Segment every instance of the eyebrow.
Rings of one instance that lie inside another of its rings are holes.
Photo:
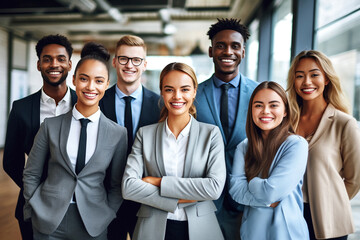
[[[81,74],[83,76],[90,77],[90,76],[84,73],[79,73],[79,77]],[[101,76],[97,76],[94,78],[100,78],[105,79],[105,77]]]
[[[165,87],[170,88],[175,88],[173,86],[165,85],[164,88],[167,88]],[[192,87],[189,85],[183,85],[185,86],[181,86],[180,88]]]
[[[279,103],[281,102],[277,100],[273,100],[268,103]],[[254,101],[254,103],[252,104],[258,103],[262,103],[262,104],[265,102],[259,101]]]
[[[320,71],[320,69],[312,69],[308,72]],[[295,71],[295,73],[304,73],[304,71]]]

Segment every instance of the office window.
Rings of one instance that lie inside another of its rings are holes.
[[[270,80],[277,82],[286,88],[286,83],[287,73],[290,66],[291,47],[292,25],[292,21],[293,17],[291,7],[291,0],[284,0],[282,1],[277,1],[276,8],[273,15],[272,36],[272,43],[270,75]]]
[[[315,39],[315,49],[323,52],[330,58],[338,75],[339,75],[343,89],[345,92],[350,103],[353,116],[358,120],[360,120],[360,11],[359,9],[360,5],[359,1],[346,1],[341,4],[334,0],[319,0],[317,7],[317,25]]]
[[[251,35],[247,42],[246,47],[246,76],[251,79],[257,81],[258,62],[259,44],[259,22],[256,18],[249,26],[249,31]]]

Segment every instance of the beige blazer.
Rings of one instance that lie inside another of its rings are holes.
[[[350,201],[358,192],[360,187],[360,131],[357,123],[355,119],[349,115],[335,109],[333,105],[329,104],[324,113],[317,129],[309,144],[308,164],[304,180],[303,190],[304,198],[310,205],[315,235],[317,239],[332,238],[347,235],[354,232],[351,210]]]

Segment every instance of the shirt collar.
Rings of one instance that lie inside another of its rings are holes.
[[[235,88],[237,88],[239,86],[240,80],[240,72],[236,77],[232,79],[229,83],[230,84]],[[220,87],[222,87],[220,86],[224,84],[227,83],[223,81],[218,78],[214,75],[213,78],[215,86],[219,88]]]
[[[99,121],[101,110],[100,112],[100,108],[98,108],[98,109],[95,113],[88,117],[84,117],[76,108],[76,104],[75,104],[72,111],[72,115],[76,120],[80,120],[82,118],[86,118],[90,120],[91,122],[95,122]]]
[[[191,124],[193,117],[190,113],[190,120],[183,130],[180,132],[179,136],[182,135],[182,137],[187,137],[189,135]],[[169,119],[167,118],[166,117],[165,124],[166,126],[165,131],[168,138],[171,135],[175,136],[173,135],[175,134],[173,134],[168,126],[167,120]]]
[[[71,102],[71,97],[69,87],[67,87],[67,89],[66,93],[63,98],[59,101],[59,103],[64,102]],[[49,101],[49,99],[53,99],[44,92],[43,88],[41,88],[41,101],[44,103]]]
[[[139,98],[141,95],[143,91],[143,88],[141,83],[140,85],[130,96],[135,99]],[[124,94],[118,87],[116,84],[116,94],[120,99],[127,96],[129,95]]]

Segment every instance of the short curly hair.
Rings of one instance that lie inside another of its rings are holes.
[[[250,35],[247,27],[240,23],[242,21],[239,19],[240,20],[232,18],[228,19],[229,18],[223,18],[221,19],[217,18],[218,22],[214,24],[212,24],[207,33],[208,36],[211,41],[215,35],[219,32],[225,30],[233,30],[239,32],[242,36],[244,40],[245,43],[247,39],[248,39]]]
[[[71,42],[64,36],[62,35],[56,34],[58,35],[49,35],[45,36],[38,41],[35,48],[36,48],[36,52],[39,60],[44,47],[50,44],[57,44],[65,47],[66,50],[69,56],[69,59],[71,59],[72,54],[73,50]]]

